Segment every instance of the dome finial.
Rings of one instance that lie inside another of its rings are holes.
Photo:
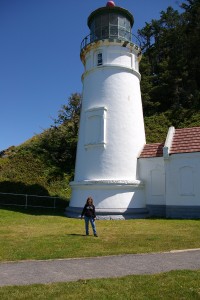
[[[115,6],[115,2],[113,1],[108,1],[106,6],[109,7],[114,7]]]

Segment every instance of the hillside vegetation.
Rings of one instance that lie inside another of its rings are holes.
[[[162,11],[159,20],[153,20],[138,32],[142,43],[143,57],[140,64],[140,70],[142,77],[141,86],[144,114],[147,143],[164,142],[170,125],[179,128],[200,126],[200,31],[200,23],[199,19],[200,9],[200,0],[187,0],[182,4],[183,12],[181,13],[169,7],[166,11]],[[68,99],[67,104],[62,106],[57,118],[52,126],[41,134],[36,136],[17,147],[12,147],[0,153],[0,192],[7,192],[57,196],[66,199],[70,197],[69,181],[73,179],[81,102],[81,94],[75,93]]]

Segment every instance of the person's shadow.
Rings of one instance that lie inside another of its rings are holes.
[[[82,234],[73,233],[69,234],[66,234],[66,236],[85,236],[85,234]]]

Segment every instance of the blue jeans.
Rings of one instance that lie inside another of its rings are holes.
[[[85,220],[85,225],[86,235],[89,235],[89,223],[90,221],[93,230],[93,234],[95,235],[97,234],[96,231],[95,221],[94,218],[85,216],[84,218]]]

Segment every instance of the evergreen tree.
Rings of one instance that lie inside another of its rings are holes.
[[[200,0],[188,0],[188,4],[184,3],[180,6],[185,10],[182,14],[170,7],[167,8],[166,12],[162,11],[159,20],[153,20],[149,23],[146,23],[145,27],[138,32],[142,43],[143,57],[140,65],[140,69],[142,76],[141,86],[144,110],[145,115],[150,115],[153,113],[165,111],[169,109],[177,109],[184,108],[199,107],[199,98],[200,80],[199,74],[200,70],[199,65],[199,58],[200,28],[198,14],[200,11]]]

